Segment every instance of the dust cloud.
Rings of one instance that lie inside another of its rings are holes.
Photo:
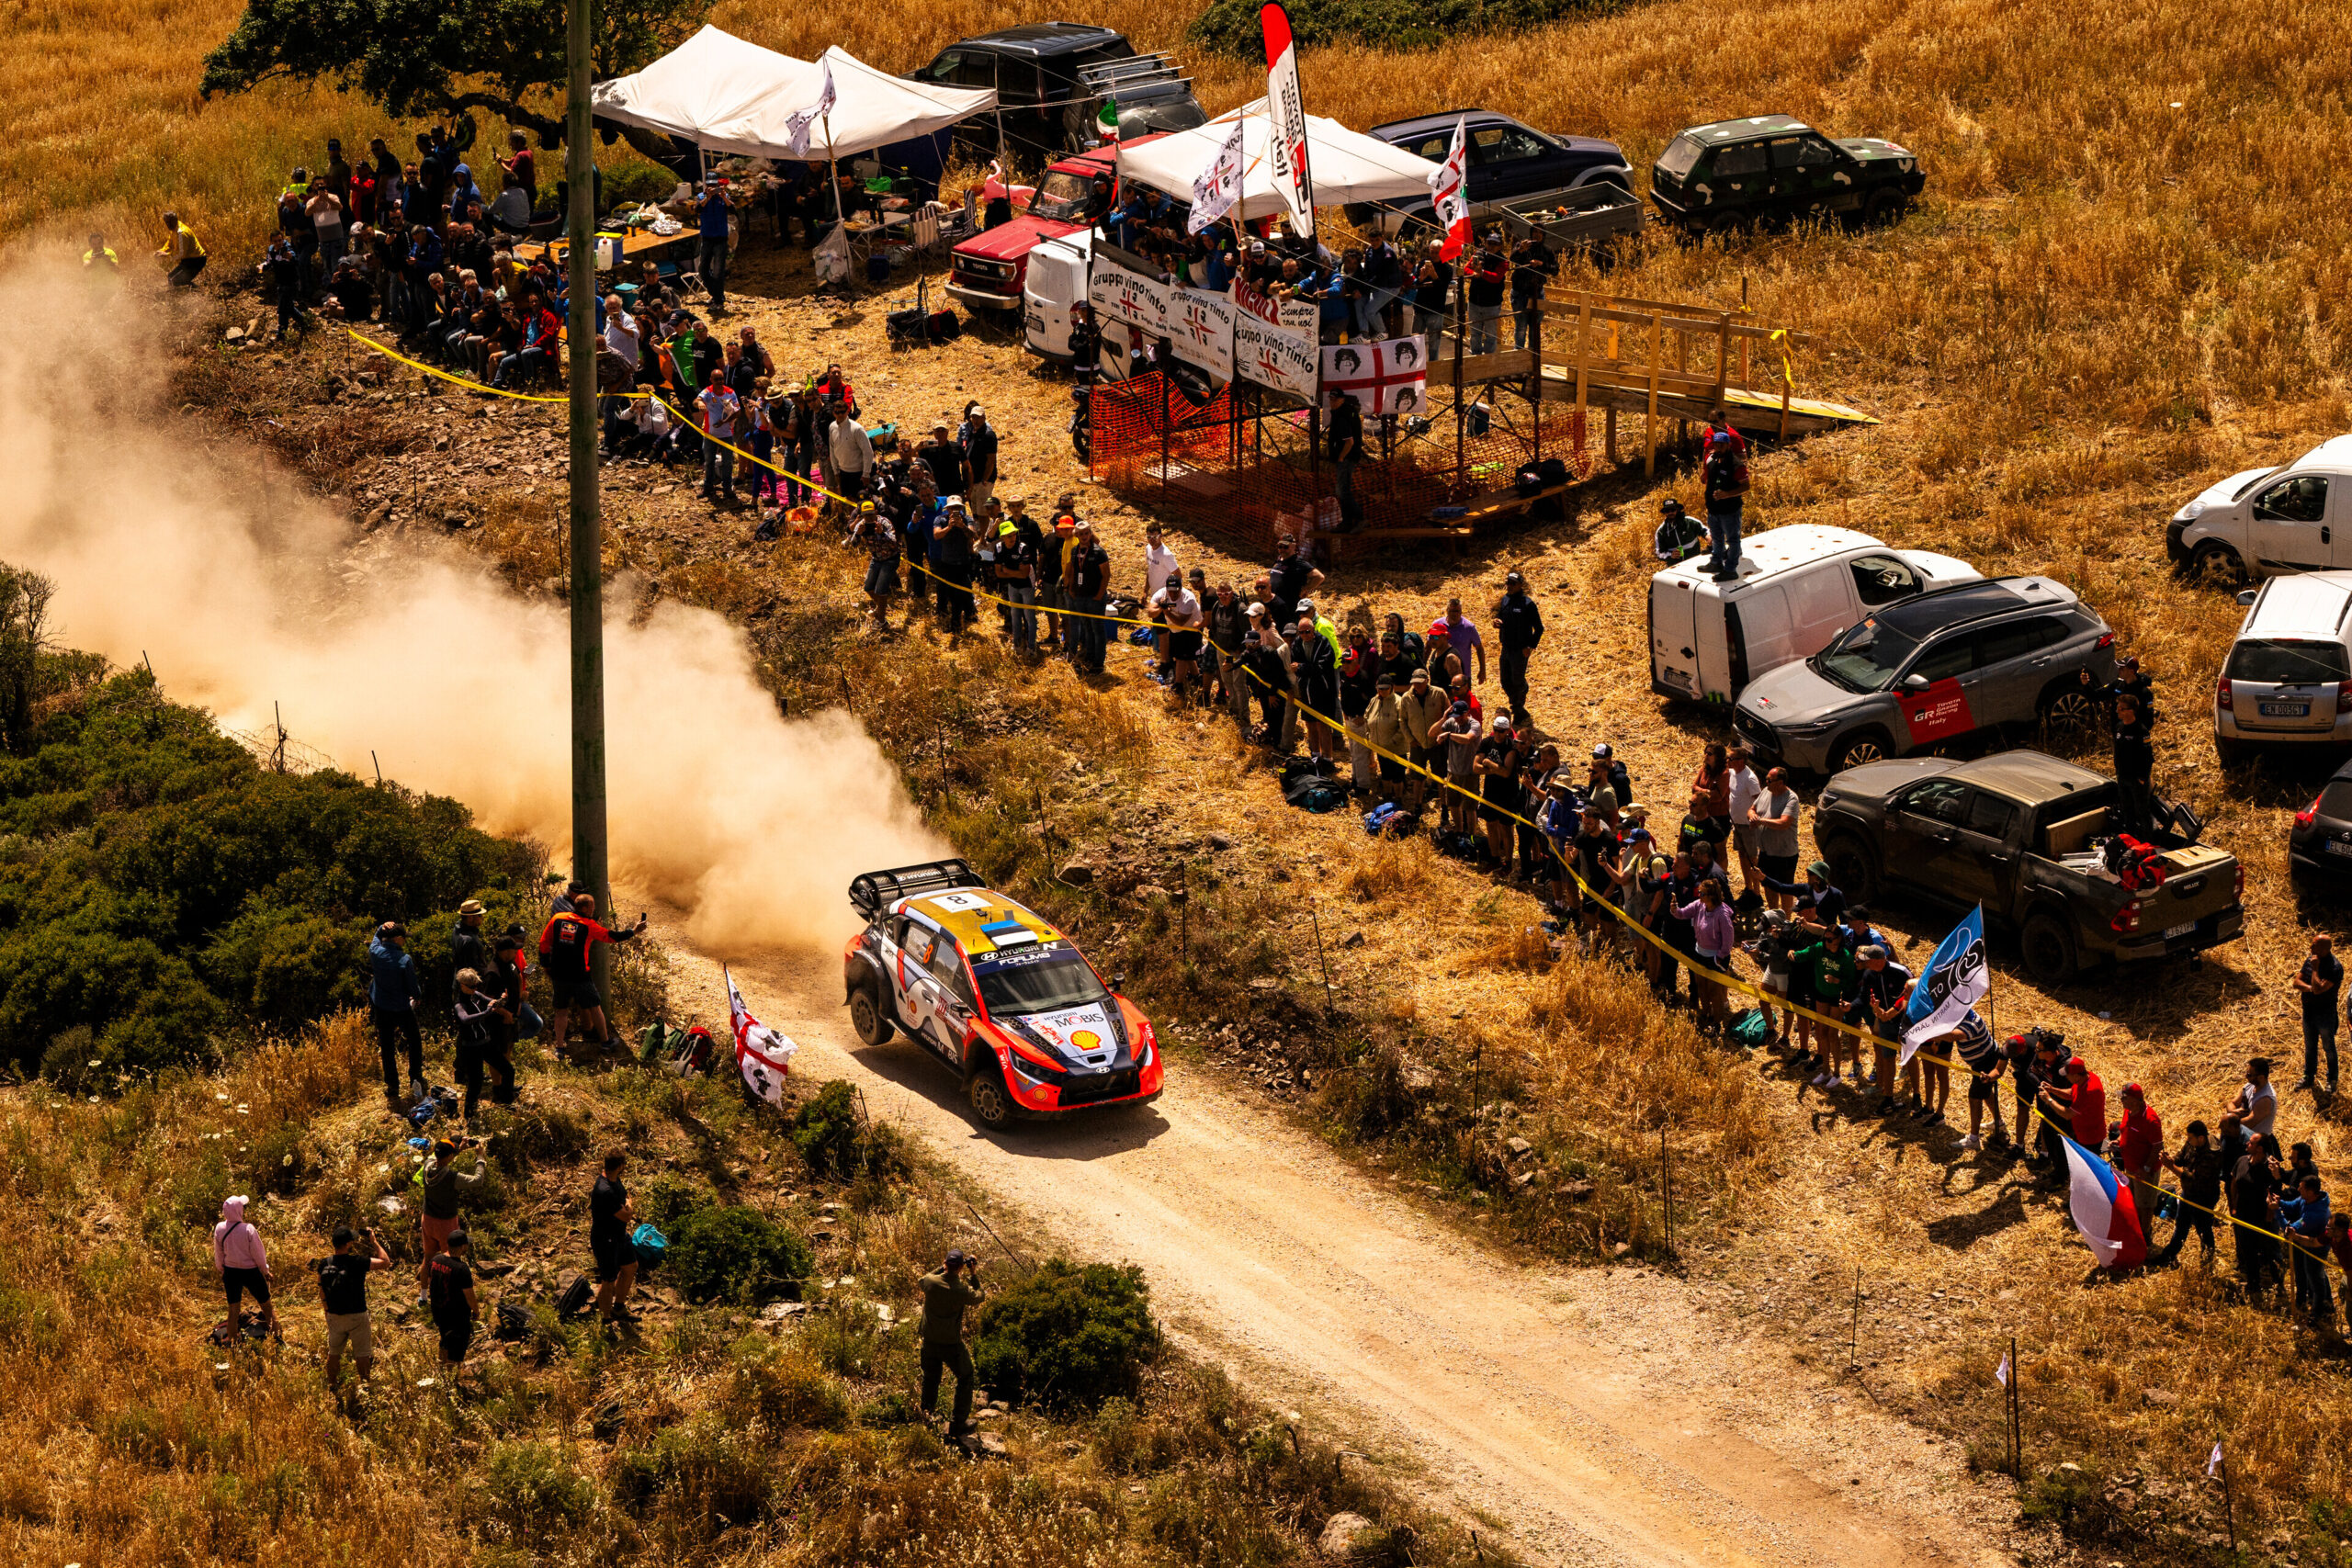
[[[0,317],[40,326],[0,338],[0,558],[54,578],[56,637],[126,666],[149,658],[168,696],[210,708],[227,729],[266,730],[276,703],[291,735],[366,778],[373,751],[386,778],[463,800],[492,831],[530,833],[565,861],[569,840],[569,612],[560,602],[520,600],[458,547],[411,536],[355,557],[356,530],[249,450],[200,446],[195,425],[170,413],[156,322],[126,293],[94,294],[81,276],[14,268],[0,277]],[[706,950],[824,945],[855,929],[844,893],[853,874],[945,852],[922,825],[891,765],[852,717],[834,712],[787,721],[756,680],[746,637],[717,615],[662,603],[635,625],[614,607],[633,602],[626,584],[607,584],[606,697],[612,871],[616,880],[690,912],[687,935]]]

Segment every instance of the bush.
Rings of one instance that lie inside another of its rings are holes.
[[[874,1126],[860,1114],[855,1086],[842,1079],[824,1083],[814,1095],[795,1109],[789,1126],[789,1135],[812,1174],[850,1179],[888,1174],[904,1164],[888,1130]]]
[[[1461,34],[1518,30],[1570,17],[1600,15],[1615,8],[1614,0],[1290,0],[1287,8],[1295,39],[1303,47],[1351,40],[1386,50],[1427,49]],[[1245,59],[1263,58],[1258,5],[1241,0],[1216,0],[1188,28],[1187,40],[1214,51]]]
[[[658,1506],[699,1527],[695,1532],[707,1538],[724,1526],[741,1526],[754,1521],[762,1513],[775,1481],[765,1443],[708,1413],[684,1424],[663,1428],[647,1446],[627,1450],[616,1457],[609,1478],[616,1504],[639,1515]]]
[[[676,1288],[692,1302],[723,1300],[748,1305],[782,1296],[797,1297],[799,1285],[813,1270],[813,1255],[806,1241],[755,1209],[740,1205],[706,1208],[687,1214],[669,1238],[666,1264],[673,1272]]]
[[[648,1184],[642,1191],[635,1194],[638,1213],[667,1235],[676,1232],[691,1214],[713,1205],[716,1195],[706,1186],[673,1175],[664,1174]]]
[[[666,200],[679,184],[676,173],[645,160],[634,159],[605,171],[602,185],[607,212],[618,207]]]
[[[1091,1409],[1113,1396],[1134,1396],[1141,1371],[1160,1348],[1160,1334],[1149,1312],[1148,1285],[1137,1266],[1077,1265],[1057,1258],[1047,1260],[1033,1276],[1001,1292],[983,1305],[973,1355],[979,1382],[1000,1397],[1061,1407]]]
[[[472,1513],[480,1529],[492,1540],[525,1546],[537,1545],[563,1529],[577,1528],[593,1511],[595,1499],[593,1483],[571,1466],[561,1452],[552,1445],[528,1441],[511,1441],[493,1444],[485,1455],[473,1488]]]
[[[775,1434],[797,1428],[840,1430],[850,1425],[851,1404],[842,1386],[820,1369],[808,1354],[797,1348],[787,1349],[763,1338],[752,1336],[738,1345],[726,1405],[730,1416],[744,1426],[755,1420]]]

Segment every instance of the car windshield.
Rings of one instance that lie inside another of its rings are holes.
[[[1920,646],[1917,640],[1871,617],[1849,629],[1807,663],[1815,671],[1847,690],[1859,693],[1885,691]]]
[[[1029,209],[1031,215],[1063,221],[1080,221],[1085,215],[1086,207],[1091,194],[1091,181],[1085,177],[1067,171],[1048,171],[1041,181]]]
[[[1073,950],[1066,949],[977,967],[982,999],[990,1016],[1013,1015],[1078,1007],[1104,999],[1107,994],[1089,964]]]
[[[2231,496],[2233,502],[2243,501],[2250,491],[2278,470],[2275,469],[2261,470],[2254,475]]]
[[[1688,175],[1696,164],[1703,150],[1702,145],[1694,138],[1687,134],[1677,137],[1658,159],[1655,168],[1678,178]]]
[[[2318,639],[2241,639],[2233,647],[2224,673],[2233,681],[2278,684],[2310,684],[2345,681],[2352,676],[2352,664],[2343,645]]]

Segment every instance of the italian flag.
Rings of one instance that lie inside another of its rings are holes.
[[[1120,139],[1117,105],[1114,98],[1106,96],[1103,100],[1097,118],[1096,128],[1099,140],[1106,143],[1116,143]]]

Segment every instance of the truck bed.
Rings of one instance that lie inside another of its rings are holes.
[[[1602,183],[1503,205],[1500,212],[1515,238],[1537,231],[1557,250],[1594,245],[1618,234],[1638,234],[1646,220],[1645,203],[1613,185]]]

